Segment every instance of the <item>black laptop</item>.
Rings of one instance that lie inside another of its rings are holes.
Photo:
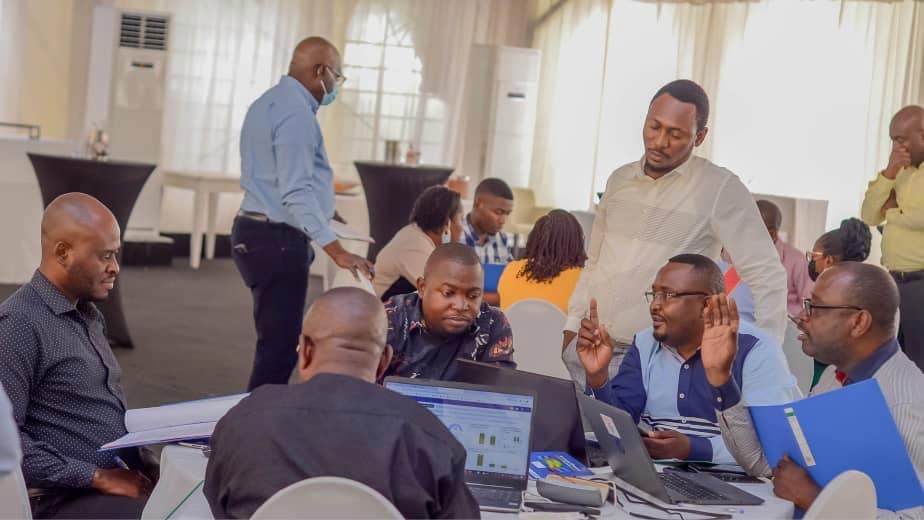
[[[481,509],[486,511],[517,512],[520,507],[523,492],[528,485],[528,469],[533,415],[536,399],[535,393],[504,387],[491,387],[453,382],[390,377],[385,379],[386,388],[414,399],[440,419],[466,449],[465,481]]]
[[[710,475],[699,473],[685,473],[673,471],[657,472],[638,431],[636,423],[627,412],[587,396],[580,395],[580,406],[590,423],[599,443],[606,453],[614,475],[641,490],[667,503],[683,503],[705,505],[759,505],[763,503],[762,499]]]
[[[586,450],[586,442],[579,409],[572,381],[468,360],[459,360],[446,376],[450,380],[467,383],[521,389],[533,392],[537,396],[533,432],[532,451],[559,451],[566,452],[582,463],[587,463]]]

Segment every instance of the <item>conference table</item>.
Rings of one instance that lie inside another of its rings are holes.
[[[156,168],[156,164],[112,160],[100,161],[90,159],[33,153],[28,153],[39,184],[43,207],[47,207],[58,196],[71,192],[80,192],[93,196],[109,208],[121,229],[123,243],[129,219],[138,197],[148,178]],[[95,303],[105,318],[107,337],[111,345],[131,348],[133,345],[124,315],[119,280],[106,300]]]
[[[149,499],[142,515],[142,519],[213,519],[212,515],[202,490],[208,460],[200,450],[176,445],[168,445],[162,450],[160,479]],[[691,506],[688,508],[731,515],[733,519],[791,519],[794,509],[792,503],[773,496],[772,483],[765,481],[760,484],[739,484],[740,488],[766,500],[761,506]],[[623,494],[619,493],[622,507],[608,503],[602,509],[601,518],[614,519],[626,519],[633,518],[629,513],[641,514],[656,518],[668,518],[666,514],[650,506],[629,502]],[[517,514],[482,512],[482,518],[502,520],[516,518]],[[610,467],[592,468],[597,476],[611,476]],[[534,500],[537,495],[534,481],[530,481],[527,491],[529,500]],[[616,479],[619,487],[632,487]],[[702,518],[691,513],[690,518]],[[672,518],[681,518],[675,514]]]

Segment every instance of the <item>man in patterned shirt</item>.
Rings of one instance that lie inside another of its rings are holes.
[[[41,224],[42,261],[32,279],[0,305],[0,381],[9,396],[22,444],[22,470],[30,495],[35,518],[140,518],[153,482],[140,470],[146,468],[138,449],[100,452],[99,447],[126,434],[124,419],[126,408],[119,365],[105,338],[103,317],[93,303],[107,298],[115,283],[119,270],[120,229],[111,211],[93,197],[80,193],[68,193],[57,198],[46,208]]]
[[[476,188],[471,212],[465,216],[463,223],[464,239],[467,245],[474,248],[481,262],[485,264],[506,264],[513,260],[514,241],[512,236],[502,230],[513,209],[513,192],[503,180],[495,178],[487,178],[480,182]]]
[[[499,309],[482,302],[484,273],[478,257],[473,249],[463,244],[453,243],[439,246],[428,259],[423,277],[417,280],[418,292],[392,297],[385,305],[389,324],[386,343],[394,350],[393,360],[383,377],[391,375],[432,379],[446,379],[454,367],[457,358],[493,363],[514,368],[512,334],[508,320]]]

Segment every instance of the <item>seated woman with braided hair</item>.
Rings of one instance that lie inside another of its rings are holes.
[[[863,262],[868,258],[871,248],[872,235],[869,226],[857,218],[849,218],[842,221],[839,228],[826,232],[817,239],[811,251],[806,252],[809,276],[813,282],[826,270],[839,263],[848,261]],[[812,387],[816,385],[827,365],[815,360],[815,366]]]
[[[560,309],[567,315],[569,299],[577,283],[587,257],[585,251],[582,227],[576,218],[567,211],[557,209],[551,211],[537,221],[529,235],[524,258],[509,263],[502,274],[498,283],[498,293],[500,297],[500,307],[505,311],[517,301],[533,298],[547,301]]]

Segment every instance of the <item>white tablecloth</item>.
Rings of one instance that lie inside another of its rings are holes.
[[[145,508],[142,519],[213,519],[202,489],[207,460],[199,450],[177,446],[166,446],[161,455],[161,477]],[[705,510],[732,514],[735,519],[787,519],[793,516],[793,504],[775,497],[770,483],[739,485],[745,490],[764,499],[765,503],[760,506],[721,507],[691,506],[690,509]],[[632,518],[627,512],[611,504],[605,504],[601,518],[622,519]],[[623,503],[633,512],[646,514],[658,518],[667,518],[666,514],[648,506],[629,504],[623,498]],[[504,520],[515,517],[511,514],[482,512],[482,518]],[[610,473],[609,468],[598,468],[594,471],[602,476]],[[531,481],[528,490],[535,495],[535,483]]]

